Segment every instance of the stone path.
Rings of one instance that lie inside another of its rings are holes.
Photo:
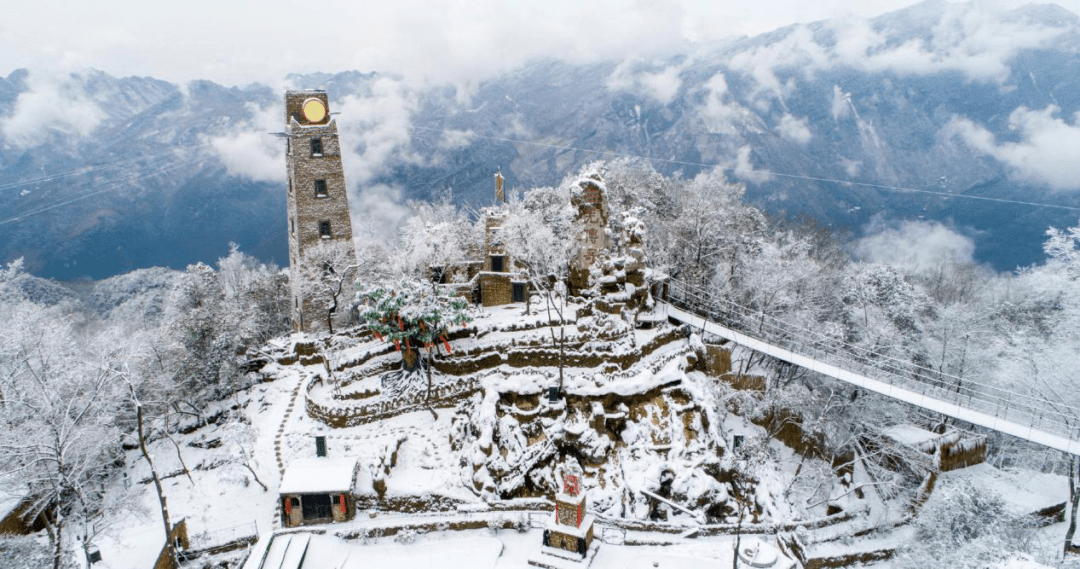
[[[283,476],[284,472],[284,464],[281,449],[282,439],[287,425],[300,394],[301,389],[311,377],[302,374],[290,397],[290,401],[283,416],[281,424],[275,436],[275,453],[279,474]]]

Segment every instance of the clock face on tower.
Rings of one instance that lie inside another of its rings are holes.
[[[320,100],[312,98],[307,100],[303,103],[302,110],[303,115],[306,120],[311,123],[317,123],[322,121],[326,115],[326,108]]]

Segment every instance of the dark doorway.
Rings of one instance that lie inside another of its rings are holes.
[[[331,501],[329,494],[312,494],[302,496],[303,512],[303,516],[304,520],[326,519],[332,518]]]
[[[512,302],[525,302],[525,283],[512,283]]]
[[[504,256],[496,255],[491,255],[491,272],[504,272]]]

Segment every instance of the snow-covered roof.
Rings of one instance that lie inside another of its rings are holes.
[[[999,470],[988,464],[983,463],[940,474],[937,482],[938,488],[946,488],[956,485],[957,481],[965,479],[981,491],[993,492],[1002,498],[1008,510],[1015,515],[1028,515],[1057,507],[1064,507],[1064,503],[1069,494],[1067,477],[1063,476],[1023,470]]]
[[[293,494],[347,492],[353,489],[357,460],[356,458],[309,458],[291,461],[283,476],[279,489],[279,494]]]
[[[585,538],[589,528],[595,523],[595,517],[591,514],[587,514],[583,517],[579,526],[571,526],[558,523],[553,513],[548,519],[544,529],[551,531],[555,531],[578,538]]]
[[[493,537],[474,537],[462,539],[428,540],[421,539],[405,548],[397,544],[377,545],[362,545],[334,536],[306,533],[281,534],[274,537],[266,555],[251,555],[244,569],[275,569],[324,568],[347,569],[440,567],[495,567],[504,549],[503,542]],[[260,542],[262,548],[266,542]]]
[[[25,485],[11,484],[13,485],[0,486],[0,520],[2,520],[14,512],[28,495],[28,489]]]
[[[884,436],[904,445],[915,447],[938,438],[940,435],[931,431],[909,424],[899,424],[888,428],[883,431]]]
[[[577,495],[571,495],[567,493],[561,492],[556,493],[556,500],[560,502],[574,504],[580,504],[585,498],[585,493],[581,492]]]

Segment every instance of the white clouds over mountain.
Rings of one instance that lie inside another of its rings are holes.
[[[909,221],[893,225],[888,224],[876,218],[866,230],[866,235],[856,243],[854,250],[857,256],[867,261],[902,267],[913,267],[920,270],[934,269],[944,262],[961,263],[971,263],[974,257],[975,245],[973,240],[938,222],[922,221]]]
[[[207,142],[231,174],[257,181],[285,183],[285,143],[283,139],[271,137],[267,133],[281,131],[284,114],[283,105],[278,104],[259,107],[250,103],[246,106],[251,114],[250,119],[237,127],[232,133],[208,137]]]
[[[675,97],[682,83],[680,76],[681,66],[675,65],[657,70],[642,67],[637,60],[626,60],[616,67],[607,80],[607,87],[612,90],[618,90],[634,92],[651,98],[664,105],[669,104]]]
[[[773,176],[770,172],[756,169],[753,163],[752,156],[752,148],[748,145],[744,145],[737,150],[734,166],[725,166],[723,170],[730,171],[733,177],[745,180],[755,184],[760,184],[772,180]]]
[[[755,79],[758,97],[770,95],[783,99],[798,88],[794,75],[808,79],[825,70],[842,67],[870,73],[888,72],[903,76],[922,76],[948,72],[960,73],[972,81],[1003,85],[1009,77],[1011,60],[1020,50],[1050,47],[1064,34],[1077,31],[1075,20],[1042,21],[1026,17],[1024,11],[1012,11],[991,3],[940,3],[926,2],[897,13],[873,20],[854,18],[830,20],[819,26],[795,25],[774,41],[739,51],[729,60],[730,67]],[[929,23],[929,36],[911,36],[910,25],[920,22]],[[843,111],[833,104],[834,117]]]
[[[784,114],[776,128],[777,132],[784,138],[801,145],[809,143],[812,138],[812,134],[809,129],[807,120],[804,118],[797,118],[790,114]]]
[[[43,143],[51,132],[58,132],[67,136],[86,137],[107,117],[95,99],[86,93],[77,76],[36,71],[29,74],[27,84],[28,89],[18,96],[12,114],[0,120],[0,132],[7,143],[23,147],[32,147]]]
[[[966,118],[955,118],[945,129],[946,135],[956,135],[978,152],[993,157],[1009,166],[1014,177],[1027,181],[1044,184],[1055,190],[1080,190],[1080,113],[1075,114],[1070,121],[1058,117],[1059,108],[1052,105],[1039,111],[1020,106],[1009,115],[1009,128],[1019,136],[1017,141],[999,141],[996,136],[984,127]]]

